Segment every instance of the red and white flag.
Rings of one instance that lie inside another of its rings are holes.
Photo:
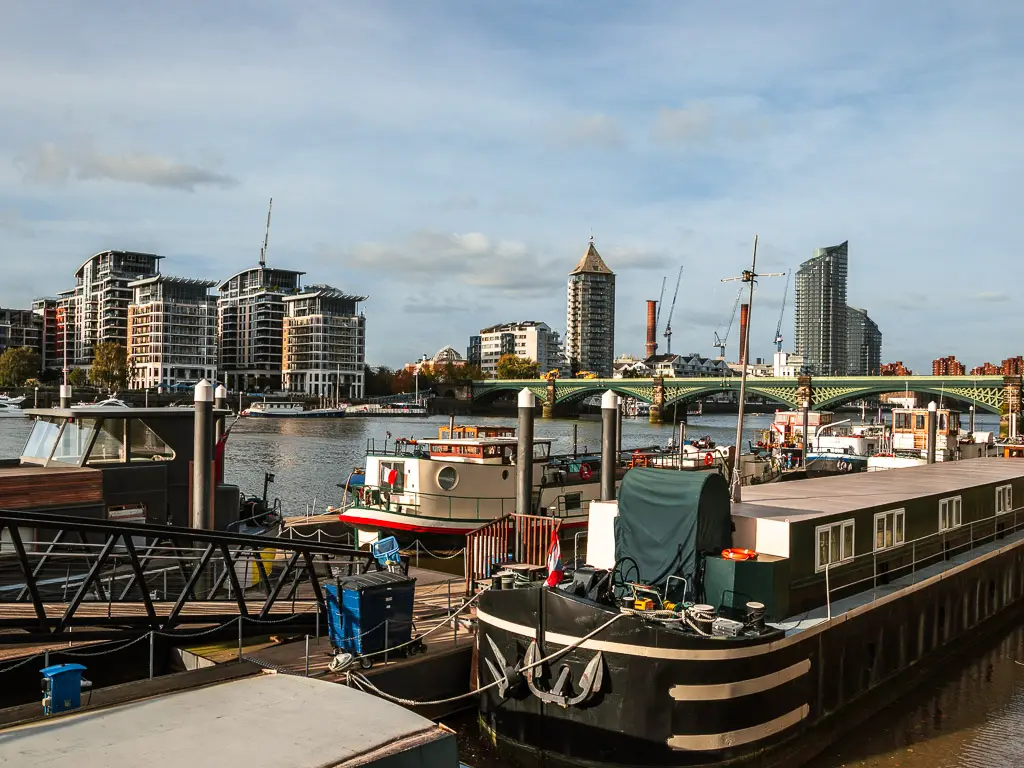
[[[552,531],[550,548],[547,562],[548,572],[548,576],[545,583],[550,587],[554,587],[561,583],[563,575],[563,565],[560,556],[560,546],[557,529]]]

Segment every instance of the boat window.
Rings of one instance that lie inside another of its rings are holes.
[[[173,449],[145,423],[139,419],[134,418],[129,421],[130,443],[130,462],[165,461],[173,460],[175,456]]]
[[[938,414],[938,431],[944,433],[947,428],[947,414],[944,412]]]
[[[48,459],[56,443],[63,420],[52,417],[42,417],[36,421],[22,454],[23,458],[43,460]]]
[[[88,465],[123,463],[125,460],[124,437],[125,419],[104,419],[101,423],[87,461]]]
[[[1012,511],[1012,485],[1004,485],[995,488],[996,498],[996,514],[1004,514]]]
[[[68,419],[61,434],[53,453],[51,461],[67,464],[80,465],[85,453],[88,448],[97,424],[97,419],[78,418],[80,419]]]
[[[817,548],[815,568],[816,572],[824,570],[828,566],[833,566],[852,560],[854,556],[854,520],[849,520],[816,527]]]
[[[550,443],[535,443],[533,453],[534,458],[547,458],[550,453]]]
[[[925,414],[915,414],[915,430],[921,430],[925,429]]]
[[[904,521],[905,513],[903,509],[885,512],[879,513],[874,516],[875,532],[874,550],[879,551],[904,544]]]
[[[404,462],[400,461],[394,462],[381,462],[380,467],[379,486],[385,490],[390,490],[397,493],[402,493],[404,489]]]
[[[943,531],[953,529],[959,527],[962,521],[961,516],[961,497],[957,496],[940,500],[939,509],[939,531]]]
[[[458,483],[458,472],[452,467],[443,467],[437,474],[437,483],[440,488],[445,491],[449,491],[455,488]]]
[[[895,429],[910,429],[911,425],[911,414],[907,413],[895,413]]]

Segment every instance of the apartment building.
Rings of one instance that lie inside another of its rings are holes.
[[[558,332],[553,330],[545,323],[531,320],[514,323],[508,323],[491,326],[480,331],[480,365],[485,376],[496,377],[498,361],[502,355],[511,354],[537,362],[542,374],[552,369],[562,370],[565,366],[563,350]]]
[[[345,293],[328,285],[310,285],[300,292],[282,298],[285,310],[282,335],[282,372],[284,388],[291,392],[326,396],[339,399],[356,399],[365,396],[365,315],[360,312],[358,305],[369,297]]]

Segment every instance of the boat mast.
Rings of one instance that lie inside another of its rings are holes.
[[[756,260],[758,237],[756,234],[754,238],[752,261],[750,270],[746,270],[738,277],[723,278],[721,282],[741,281],[749,284],[749,291],[747,321],[745,333],[741,333],[740,343],[740,356],[741,376],[736,437],[732,475],[730,484],[732,501],[741,502],[741,486],[739,480],[739,468],[743,430],[745,398],[745,389],[747,374],[747,360],[749,356],[748,341],[750,334],[750,324],[752,313],[752,301],[756,279],[760,277],[783,276],[785,273],[768,273],[761,275],[756,274]]]

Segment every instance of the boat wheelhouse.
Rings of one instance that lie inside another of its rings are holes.
[[[190,523],[191,488],[191,465],[194,447],[194,408],[137,408],[78,406],[67,409],[33,409],[26,412],[36,420],[19,459],[0,459],[0,508],[33,512],[49,512],[95,519],[115,519],[189,527]],[[214,528],[222,530],[238,522],[242,505],[238,486],[218,482],[214,491]],[[228,416],[228,411],[214,411],[216,416]]]
[[[341,521],[356,529],[362,542],[380,535],[394,535],[404,543],[419,538],[425,543],[461,545],[464,536],[481,525],[516,511],[517,441],[513,427],[440,426],[439,437],[419,440],[400,438],[379,450],[371,441],[366,454],[361,485],[356,488],[342,509]],[[558,517],[565,529],[580,527],[586,524],[588,503],[600,497],[600,457],[594,455],[552,456],[550,439],[536,437],[533,448],[533,512]]]
[[[578,568],[553,589],[536,582],[505,590],[497,583],[479,597],[478,674],[481,722],[504,745],[555,760],[557,765],[598,767],[629,766],[719,766],[804,764],[829,741],[944,663],[950,655],[1005,625],[1024,602],[1024,506],[1024,465],[1010,458],[985,458],[744,489],[742,503],[729,505],[726,486],[715,476],[635,468],[624,477],[617,501],[592,504],[585,567]]]
[[[893,408],[892,413],[893,418],[891,447],[884,455],[876,455],[869,458],[868,471],[923,465],[927,463],[928,425],[928,408]],[[961,415],[959,411],[947,408],[936,408],[936,434],[935,461],[942,462],[981,457],[992,455],[994,442],[992,434],[988,432],[966,433],[961,426]]]

